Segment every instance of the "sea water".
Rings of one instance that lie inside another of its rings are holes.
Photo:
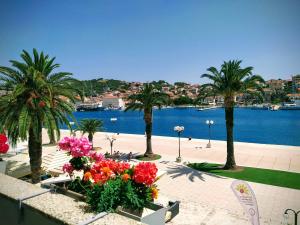
[[[254,110],[242,108],[235,108],[234,113],[234,140],[242,142],[288,145],[300,146],[300,110],[281,110],[277,111],[261,110]],[[198,111],[194,108],[186,108],[182,109],[176,108],[168,109],[154,110],[153,115],[153,135],[166,136],[178,136],[173,127],[179,125],[185,128],[181,136],[195,138],[208,139],[209,135],[208,125],[206,124],[206,120],[212,120],[215,122],[211,127],[211,138],[217,140],[226,140],[225,112],[223,108],[214,109],[202,111]],[[143,112],[135,111],[125,111],[114,111],[75,112],[74,115],[78,121],[87,118],[94,118],[103,120],[104,126],[104,130],[108,132],[139,134],[145,134],[145,126],[143,118]],[[116,121],[111,121],[111,118],[117,118]]]

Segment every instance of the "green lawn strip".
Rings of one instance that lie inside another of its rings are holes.
[[[141,161],[152,161],[157,160],[161,158],[161,156],[157,154],[152,155],[154,156],[148,157],[143,156],[145,155],[140,155],[136,156],[136,160],[137,159]]]
[[[300,173],[296,173],[283,171],[274,170],[248,167],[243,167],[243,170],[239,171],[233,171],[223,170],[218,167],[222,166],[220,164],[204,163],[191,163],[187,165],[192,168],[200,171],[212,173],[216,175],[233,178],[243,180],[276,186],[285,187],[296,189],[300,189]]]

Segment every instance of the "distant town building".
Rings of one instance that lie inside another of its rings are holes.
[[[270,88],[263,88],[264,96],[265,101],[270,102],[271,100],[271,96],[273,92]]]
[[[163,93],[164,91],[165,93],[170,91],[170,87],[168,86],[163,86],[162,89]]]
[[[276,80],[274,79],[272,79],[266,82],[266,83],[269,87],[270,89],[275,90],[282,90],[284,89],[285,81],[280,79]]]
[[[292,76],[292,85],[293,93],[297,93],[300,92],[300,75],[295,75],[297,76]]]
[[[102,105],[103,107],[112,108],[123,108],[125,105],[123,100],[117,96],[114,96],[110,94],[103,96]]]

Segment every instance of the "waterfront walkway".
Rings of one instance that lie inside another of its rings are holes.
[[[222,177],[194,170],[183,165],[174,162],[178,154],[178,138],[164,137],[160,137],[154,136],[152,140],[154,154],[155,152],[163,156],[160,160],[155,161],[159,169],[167,171],[167,174],[162,177],[158,182],[158,187],[160,190],[159,201],[174,200],[180,200],[180,213],[168,224],[175,225],[250,225],[246,215],[230,188],[231,183],[234,179]],[[300,172],[300,147],[244,143],[235,143],[236,160],[238,165],[273,169]],[[271,225],[286,224],[283,215],[285,209],[290,208],[300,211],[300,190],[279,187],[249,182],[256,195],[260,214],[260,219],[261,225]],[[198,162],[209,162],[224,163],[226,158],[226,142],[222,141],[212,141],[212,148],[206,149],[207,140],[193,139],[190,142],[187,138],[183,138],[181,142],[181,150],[183,161]],[[145,152],[145,139],[144,135],[119,134],[114,144],[114,150],[126,153],[141,154]],[[101,147],[100,152],[110,151],[109,141],[105,138],[112,133],[96,133],[94,137],[94,146]],[[43,156],[55,152],[57,148],[55,145],[51,147],[43,147]],[[44,143],[48,143],[47,134],[44,130],[43,136]],[[61,137],[71,134],[68,131],[62,131]],[[291,215],[289,221],[294,220]],[[77,137],[81,136],[78,132]],[[27,155],[27,164],[29,160]]]
[[[169,224],[176,225],[189,225],[193,224],[206,225],[250,225],[246,215],[230,188],[231,183],[234,179],[216,176],[191,169],[183,165],[174,162],[178,154],[178,138],[153,136],[152,141],[153,149],[154,153],[162,154],[162,158],[156,162],[159,168],[168,172],[158,181],[158,185],[160,192],[161,200],[166,199],[181,201],[180,208],[180,214],[173,219]],[[235,149],[236,160],[238,165],[289,171],[300,172],[300,147],[246,143],[241,143],[235,142]],[[273,225],[284,224],[284,219],[283,214],[285,209],[292,208],[296,210],[300,210],[300,190],[297,190],[249,182],[256,195],[260,214],[260,219],[261,225]],[[193,139],[189,141],[187,138],[181,138],[181,152],[183,161],[198,162],[209,162],[224,163],[226,159],[226,142],[222,141],[212,141],[212,148],[206,149],[207,140]],[[144,135],[120,134],[114,144],[114,150],[126,153],[141,154],[145,152],[145,139]],[[103,153],[110,150],[109,142],[106,139],[106,135],[113,135],[110,133],[97,133],[94,137],[94,146],[100,146]],[[291,215],[289,221],[294,220]],[[68,132],[61,135],[69,135]]]
[[[246,166],[294,172],[300,172],[300,147],[294,146],[259,144],[239,142],[235,142],[235,156],[237,164],[241,166]],[[207,162],[224,163],[226,160],[226,141],[211,141],[212,147],[210,148],[206,148],[207,140],[199,139],[193,139],[189,141],[188,138],[181,138],[181,153],[183,161],[196,162]],[[116,135],[117,139],[114,144],[114,150],[122,152],[144,153],[145,149],[145,139],[144,135],[120,134],[121,135]],[[168,157],[174,161],[178,155],[178,138],[174,137],[170,137],[152,136],[152,144],[154,153],[158,153],[164,157]],[[110,152],[109,142],[105,139],[105,135],[111,135],[111,133],[97,133],[94,138],[94,145],[102,147],[104,151]]]

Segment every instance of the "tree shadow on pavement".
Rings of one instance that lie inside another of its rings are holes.
[[[203,175],[209,176],[217,178],[226,179],[226,178],[213,174],[196,170],[186,166],[182,165],[173,165],[167,167],[167,174],[170,175],[171,178],[174,179],[181,176],[186,176],[192,182],[194,182],[196,177],[202,181],[205,181],[205,177]]]

